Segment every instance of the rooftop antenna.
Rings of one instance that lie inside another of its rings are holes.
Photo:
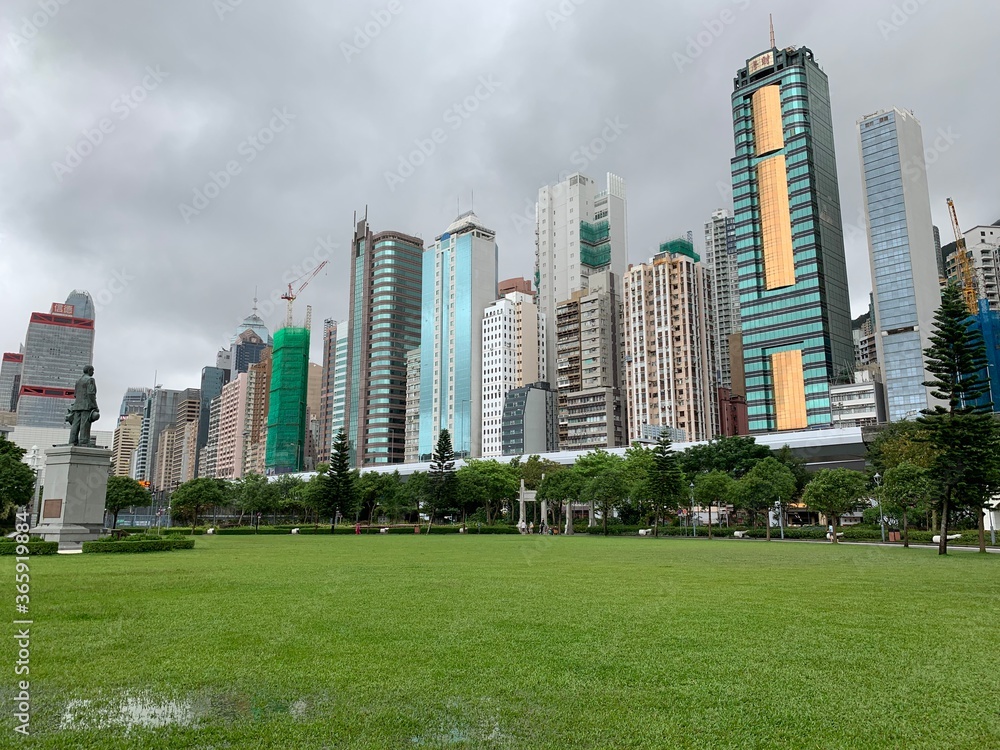
[[[472,211],[474,212],[474,189],[470,189],[471,210]]]
[[[258,299],[257,295],[259,290],[255,284],[255,288],[253,302],[253,309],[252,311],[255,316],[257,312],[257,305]]]
[[[775,38],[774,33],[773,18],[772,14],[769,14],[770,34],[770,45],[772,49],[775,48]]]

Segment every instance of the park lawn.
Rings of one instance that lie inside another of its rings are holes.
[[[942,559],[931,550],[796,543],[629,538],[472,536],[322,536],[198,537],[195,550],[143,554],[40,557],[31,559],[31,741],[16,736],[8,708],[0,747],[65,748],[877,748],[1000,748],[1000,643],[1000,556],[958,551]],[[11,638],[3,638],[2,667],[11,676],[16,657]],[[11,601],[13,610],[13,558],[0,558]],[[14,695],[11,678],[0,682],[5,707]]]

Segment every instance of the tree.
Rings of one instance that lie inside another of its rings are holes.
[[[149,491],[141,485],[138,481],[128,477],[120,476],[112,476],[108,478],[105,506],[105,510],[113,514],[113,524],[112,528],[116,528],[119,512],[124,508],[137,506],[144,507],[150,505],[151,497]]]
[[[648,479],[650,484],[648,490],[654,509],[654,535],[658,536],[660,519],[670,510],[678,509],[684,498],[684,480],[680,458],[673,450],[670,439],[665,430],[660,435],[653,451],[653,460]]]
[[[771,527],[770,512],[777,504],[780,509],[781,503],[787,503],[796,493],[796,479],[791,469],[773,457],[769,457],[760,461],[743,477],[737,482],[734,498],[741,507],[751,512],[756,520],[757,514],[764,512],[766,531],[766,537],[769,541]]]
[[[0,432],[0,517],[4,517],[9,514],[14,506],[20,507],[30,505],[34,492],[35,474],[34,470],[23,462],[26,451],[7,439],[4,435]]]
[[[581,499],[590,503],[591,513],[592,515],[598,502],[606,504],[606,492],[614,488],[614,495],[624,495],[624,491],[620,492],[617,485],[596,485],[590,487],[591,480],[608,473],[622,469],[623,458],[599,448],[580,456],[575,460],[574,467],[584,480],[581,495]],[[566,533],[572,534],[572,524],[569,524]],[[605,498],[598,500],[602,493],[605,493]],[[605,528],[607,518],[605,515]]]
[[[350,467],[348,439],[344,430],[340,430],[335,438],[329,467],[326,473],[321,475],[318,497],[316,497],[319,512],[331,518],[332,525],[338,512],[345,517],[358,512],[356,486],[356,474]]]
[[[427,507],[429,516],[428,530],[435,514],[446,512],[455,508],[457,488],[455,476],[455,457],[449,430],[441,429],[428,473],[430,490],[427,500]]]
[[[707,443],[690,447],[680,455],[680,466],[684,474],[692,477],[699,473],[717,470],[725,472],[738,479],[746,474],[760,461],[773,455],[769,447],[755,443],[755,438],[746,436],[719,437]]]
[[[272,484],[276,496],[275,509],[284,514],[292,514],[294,518],[299,513],[305,514],[309,506],[306,493],[307,483],[300,477],[288,474],[279,476]]]
[[[950,513],[961,510],[975,510],[979,517],[980,549],[985,553],[985,538],[982,508],[1000,481],[1000,432],[989,402],[989,382],[983,375],[987,367],[986,349],[981,333],[971,326],[961,290],[952,283],[943,290],[941,305],[935,314],[935,329],[930,338],[931,344],[925,351],[926,369],[934,377],[923,385],[933,388],[932,395],[948,404],[923,410],[919,422],[926,430],[929,443],[936,452],[930,467],[930,475],[936,486],[940,513],[940,531],[939,554],[947,554],[947,535]]]
[[[279,496],[276,484],[269,482],[267,477],[253,473],[249,473],[236,482],[234,487],[233,500],[235,504],[240,510],[240,519],[237,523],[241,524],[245,512],[252,517],[258,513],[266,513],[276,509],[279,503]]]
[[[919,507],[930,501],[931,485],[927,470],[908,462],[903,462],[886,470],[881,488],[883,506],[890,512],[894,513],[897,509],[901,512],[904,546],[909,547],[908,528],[908,511]]]
[[[462,499],[466,511],[481,508],[485,511],[487,524],[492,523],[505,502],[512,503],[518,498],[520,486],[518,467],[493,460],[476,460],[472,459],[456,472],[456,481],[459,495]]]
[[[622,501],[618,510],[620,518],[625,525],[648,524],[655,511],[655,504],[653,500],[654,490],[650,477],[655,463],[655,457],[652,450],[636,443],[626,449],[622,471],[623,478],[626,488],[626,496]]]
[[[620,464],[613,464],[610,468],[591,477],[584,486],[581,497],[592,504],[602,514],[602,527],[604,536],[608,535],[607,526],[608,518],[620,504],[628,492],[623,469]]]
[[[917,421],[902,420],[880,426],[867,446],[867,461],[876,472],[884,476],[891,468],[905,462],[925,469],[930,468],[935,452],[928,441],[929,436],[925,427]]]
[[[837,529],[839,517],[858,508],[862,497],[866,496],[867,480],[863,473],[847,469],[840,468],[820,470],[806,487],[803,498],[808,507],[826,515],[832,527],[832,542],[837,543]]]
[[[224,480],[205,477],[190,480],[180,485],[171,495],[170,504],[173,512],[177,512],[183,517],[190,519],[193,531],[197,524],[198,517],[208,509],[226,503],[227,493]]]
[[[526,490],[538,490],[544,477],[547,477],[564,468],[562,465],[548,459],[542,459],[537,455],[531,455],[525,463],[521,465],[521,478],[523,478]]]
[[[412,473],[402,485],[399,495],[404,506],[415,509],[416,519],[417,524],[420,520],[419,514],[427,499],[430,494],[430,481],[427,473],[417,471]]]
[[[729,474],[716,470],[708,473],[696,475],[695,482],[694,495],[699,507],[707,507],[709,513],[708,528],[709,538],[712,538],[712,526],[711,509],[713,504],[728,505],[733,491],[734,481]],[[721,510],[719,520],[721,525]]]
[[[552,474],[547,474],[545,479],[538,488],[536,497],[540,500],[546,500],[552,507],[557,527],[560,525],[563,509],[566,511],[566,533],[572,534],[572,503],[580,500],[585,480],[581,474],[573,466],[561,468]]]

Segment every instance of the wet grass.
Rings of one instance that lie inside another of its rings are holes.
[[[1000,748],[1000,671],[996,661],[1000,600],[1000,556],[958,552],[941,560],[931,550],[728,541],[375,535],[356,537],[198,537],[196,550],[129,556],[77,555],[31,560],[31,740],[15,735],[8,709],[0,747],[67,748],[773,748]],[[13,599],[13,559],[2,558],[3,576]],[[16,659],[10,638],[3,638],[3,666]],[[10,706],[11,680],[3,680],[0,694]]]

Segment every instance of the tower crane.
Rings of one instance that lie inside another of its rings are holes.
[[[286,327],[291,327],[293,323],[293,303],[296,298],[315,277],[327,264],[329,260],[324,260],[314,269],[306,273],[289,283],[287,292],[280,297],[287,301],[286,323]],[[304,279],[301,284],[293,292],[293,285]]]
[[[957,270],[965,303],[969,314],[975,315],[977,311],[977,304],[978,294],[976,280],[971,261],[968,256],[964,237],[961,232],[954,203],[951,198],[946,198],[956,240],[956,248],[955,252],[957,265]]]

